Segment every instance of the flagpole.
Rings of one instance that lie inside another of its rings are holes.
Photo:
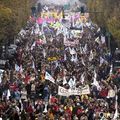
[[[118,118],[119,113],[118,112],[118,97],[117,93],[118,89],[117,91],[117,86],[115,84],[115,90],[116,94],[115,101],[115,111],[114,115],[113,120],[117,120]]]

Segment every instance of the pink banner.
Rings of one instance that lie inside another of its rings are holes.
[[[39,24],[43,24],[43,22],[52,23],[56,20],[53,18],[40,18],[40,17],[35,21]]]

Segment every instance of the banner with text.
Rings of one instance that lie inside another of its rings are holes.
[[[86,85],[86,86],[82,88],[70,89],[66,89],[60,86],[58,88],[58,95],[63,96],[68,96],[66,97],[73,95],[85,95],[90,94],[90,90],[89,85]]]

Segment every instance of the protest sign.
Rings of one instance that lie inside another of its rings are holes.
[[[67,46],[74,46],[79,44],[79,40],[69,41],[68,39],[64,39],[64,45]]]
[[[63,16],[62,10],[61,12],[51,11],[52,12],[47,11],[49,12],[42,12],[41,15],[42,18],[46,18],[47,17],[48,18],[61,19]]]
[[[59,60],[59,57],[57,56],[55,57],[48,57],[47,60],[50,61],[54,61]]]
[[[70,96],[69,90],[64,88],[64,87],[59,86],[58,89],[58,95],[63,96]]]
[[[90,90],[89,85],[86,85],[86,86],[82,88],[70,89],[66,89],[60,86],[58,88],[58,95],[63,96],[77,95],[83,95],[90,94]]]
[[[74,34],[74,37],[79,38],[81,37],[81,33],[83,33],[83,26],[81,30],[80,29],[78,30],[71,30],[71,33]]]

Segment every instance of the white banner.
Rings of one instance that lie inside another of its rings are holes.
[[[55,83],[55,79],[47,72],[45,74],[45,79],[51,81],[53,83]]]
[[[71,96],[69,94],[69,90],[64,88],[64,87],[59,86],[58,89],[58,95],[63,96]]]
[[[62,96],[66,96],[77,95],[83,95],[90,94],[90,90],[89,85],[84,86],[86,87],[80,88],[76,88],[75,90],[71,89],[66,89],[60,86],[58,88],[58,95]]]
[[[75,46],[79,44],[79,40],[70,41],[66,39],[64,39],[64,45],[67,46]]]

